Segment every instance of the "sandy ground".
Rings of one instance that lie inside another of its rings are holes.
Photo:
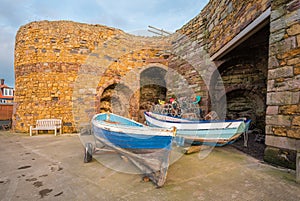
[[[91,163],[83,163],[83,142],[87,140],[77,135],[64,135],[60,136],[46,135],[41,135],[30,137],[24,134],[15,134],[8,131],[0,131],[0,200],[73,200],[140,200],[173,200],[248,200],[281,201],[285,200],[292,201],[300,200],[300,184],[295,182],[295,171],[291,170],[275,168],[249,156],[229,146],[203,151],[189,155],[183,155],[176,147],[172,156],[173,163],[169,168],[167,180],[163,188],[158,188],[151,182],[144,182],[137,169],[127,160],[115,153],[101,153],[95,156]]]

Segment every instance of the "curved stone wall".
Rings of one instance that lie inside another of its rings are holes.
[[[13,118],[15,123],[15,130],[23,132],[28,132],[29,126],[34,124],[37,119],[46,118],[62,118],[64,125],[64,132],[78,132],[79,122],[87,122],[96,111],[97,104],[94,99],[98,91],[105,82],[105,79],[114,80],[119,75],[134,68],[140,68],[148,63],[146,60],[162,58],[167,42],[159,38],[148,38],[129,35],[120,30],[98,25],[91,25],[66,21],[42,21],[40,22],[33,22],[21,27],[18,32],[16,37],[15,56],[15,62],[16,90],[15,99],[16,111]],[[157,60],[158,63],[165,60]]]

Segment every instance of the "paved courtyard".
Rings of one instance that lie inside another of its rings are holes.
[[[61,136],[41,135],[30,137],[24,134],[15,134],[8,131],[0,131],[0,200],[23,200],[86,200],[160,200],[249,200],[279,201],[286,200],[293,201],[300,200],[300,184],[295,182],[295,171],[277,168],[264,163],[242,153],[230,146],[223,147],[188,155],[181,155],[178,149],[174,150],[173,159],[174,163],[169,168],[167,180],[163,188],[157,188],[150,182],[144,182],[137,170],[129,161],[115,153],[98,154],[91,163],[83,163],[83,151],[82,138],[77,135],[65,135]]]

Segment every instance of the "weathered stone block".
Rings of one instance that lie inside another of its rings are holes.
[[[276,0],[272,2],[272,7],[273,9],[277,9],[277,8],[282,6],[282,5],[290,3],[291,0]]]
[[[276,68],[280,65],[279,64],[278,59],[274,56],[270,56],[269,59],[268,63],[268,67],[269,69]],[[276,53],[272,53],[272,52],[269,54],[274,54]]]
[[[287,28],[287,32],[289,36],[293,36],[299,34],[300,34],[300,24],[296,24],[292,25],[288,30]]]
[[[273,126],[271,125],[266,125],[265,127],[265,131],[266,135],[273,135],[274,134],[273,130]]]
[[[290,2],[287,4],[287,9],[290,13],[291,12],[295,10],[300,9],[300,2],[298,0],[294,0]]]
[[[286,25],[287,27],[293,25],[293,24],[297,24],[298,21],[299,23],[300,17],[300,9],[296,10],[292,12],[289,12],[285,17]]]
[[[286,6],[283,6],[279,7],[275,9],[272,10],[271,15],[271,21],[274,21],[281,17],[285,15],[286,12],[285,7]]]
[[[300,55],[299,57],[295,57],[295,58],[288,59],[287,64],[287,65],[291,66],[289,65],[299,65],[300,63]]]
[[[292,121],[292,125],[295,126],[296,126],[300,128],[300,116],[295,116]],[[300,136],[300,133],[299,134]]]
[[[299,54],[299,49],[297,49],[297,45],[296,36],[293,37],[290,37],[286,39],[283,41],[281,41],[270,46],[270,50],[275,52],[273,53],[277,54],[277,56],[278,58],[283,59],[290,57],[291,55],[295,55]],[[283,61],[282,59],[281,65],[285,65],[284,59]]]
[[[285,115],[287,115],[300,114],[300,104],[296,105],[288,105],[280,106],[279,109],[279,113]]]
[[[299,103],[300,93],[300,92],[293,92],[286,91],[282,92],[269,92],[267,95],[267,105],[290,105],[297,104]]]
[[[268,106],[267,109],[266,114],[269,115],[274,115],[278,114],[279,108],[278,106]]]
[[[268,83],[268,91],[278,91],[276,92],[285,91],[289,91],[287,90],[294,91],[299,91],[300,89],[300,79],[298,77],[300,76],[295,76],[297,77],[282,79],[284,78],[278,78],[275,80],[269,80]]]
[[[287,136],[287,129],[285,127],[281,127],[275,126],[274,125],[273,130],[274,135],[283,137]]]
[[[279,68],[269,70],[268,73],[268,79],[273,79],[280,78],[291,77],[295,74],[293,74],[294,70],[293,72],[293,67],[291,66],[287,66]]]
[[[294,128],[292,129],[288,129],[287,132],[287,137],[292,138],[300,139],[300,128]]]
[[[286,115],[267,115],[266,118],[266,124],[269,125],[283,126],[287,126],[287,127],[291,126],[291,117]]]
[[[279,18],[273,21],[271,21],[270,26],[270,32],[273,33],[279,30],[281,30],[285,28],[286,27],[286,23],[284,19],[285,18]]]
[[[283,38],[284,40],[284,37],[286,33],[287,32],[283,29],[282,29],[278,31],[277,31],[274,33],[270,35],[270,40],[269,38],[270,44],[274,44],[273,43],[281,41]]]
[[[267,135],[266,138],[265,144],[269,146],[277,147],[280,148],[285,149],[296,150],[300,149],[300,140],[295,138],[291,138],[283,137],[272,135]]]

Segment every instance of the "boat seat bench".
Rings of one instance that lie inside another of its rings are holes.
[[[61,135],[62,133],[62,120],[60,119],[40,119],[36,121],[36,124],[34,128],[34,126],[30,126],[30,136],[32,136],[34,130],[35,132],[36,130],[36,134],[38,134],[38,131],[45,130],[54,130],[55,137],[57,134],[57,132],[58,130]]]

